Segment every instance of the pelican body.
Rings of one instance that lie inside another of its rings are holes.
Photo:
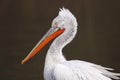
[[[45,62],[44,73],[44,79],[47,80],[112,80],[112,78],[115,79],[120,79],[118,76],[120,76],[120,74],[118,73],[114,73],[107,70],[113,70],[113,69],[100,66],[93,63],[83,61],[79,60],[66,60],[66,59],[63,55],[62,50],[66,45],[72,41],[75,36],[77,32],[77,25],[78,27],[77,21],[74,15],[67,9],[63,8],[64,9],[60,9],[58,16],[54,19],[52,23],[52,27],[49,30],[37,44],[27,56],[21,63],[23,64],[24,63],[34,56],[36,54],[49,42],[53,39],[55,39],[51,45],[47,53]]]

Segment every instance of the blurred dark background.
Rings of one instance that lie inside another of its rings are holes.
[[[41,38],[51,26],[51,23],[54,18],[58,15],[59,8],[65,7],[66,8],[70,9],[72,13],[76,16],[79,25],[78,32],[77,36],[75,38],[72,43],[65,47],[63,52],[67,59],[78,59],[87,61],[102,65],[107,67],[111,67],[115,69],[116,72],[120,72],[120,0],[67,0],[1,0],[0,3],[0,57],[0,80],[43,80],[43,73],[45,57],[47,51],[50,45],[49,43],[39,54],[38,54],[33,58],[25,64],[23,65],[20,64],[21,60],[25,57]]]

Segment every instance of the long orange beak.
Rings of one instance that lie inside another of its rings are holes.
[[[46,33],[45,37],[44,35],[43,37],[32,50],[24,59],[24,60],[21,61],[21,64],[23,64],[30,59],[36,54],[39,52],[37,51],[39,51],[49,42],[53,39],[58,36],[64,32],[64,29],[58,29],[57,27],[53,28],[54,27],[50,28],[50,30]]]

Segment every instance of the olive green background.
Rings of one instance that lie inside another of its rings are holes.
[[[58,15],[59,9],[60,8],[64,7],[70,9],[70,10],[76,17],[79,25],[78,28],[78,33],[72,43],[65,47],[63,51],[67,59],[78,59],[87,61],[102,65],[107,67],[111,67],[115,69],[116,72],[120,72],[120,0],[1,0],[0,3],[0,80],[43,80],[43,73],[45,57],[47,51],[50,45],[50,43],[43,49],[38,54],[25,64],[23,65],[20,64],[21,60],[27,55],[36,44],[47,31],[51,26],[51,23],[54,18]]]

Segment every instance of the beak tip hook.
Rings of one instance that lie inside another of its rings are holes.
[[[21,64],[24,64],[24,60],[23,61],[22,59]]]

